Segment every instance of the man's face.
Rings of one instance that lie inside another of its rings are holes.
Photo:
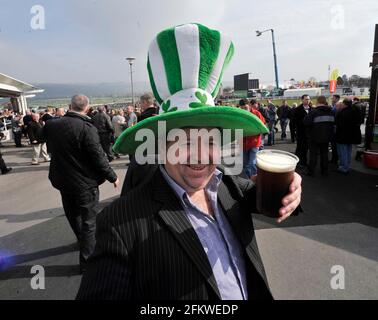
[[[242,109],[248,111],[250,111],[250,106],[247,104],[239,107]]]
[[[310,97],[308,96],[306,96],[302,99],[303,105],[308,106],[310,102]]]
[[[211,138],[211,130],[216,128],[189,128],[184,129],[187,138],[185,143],[177,139],[175,142],[167,142],[167,160],[165,166],[166,170],[172,179],[189,193],[192,193],[204,189],[210,180],[216,168],[216,164],[219,163],[221,146],[220,148],[220,141]],[[178,143],[175,154],[175,157],[180,158],[179,163],[175,164],[172,163],[169,155],[169,148],[173,147],[174,143]],[[199,132],[198,136],[194,138],[193,132]],[[204,138],[205,135],[210,135],[209,139]],[[190,131],[192,130],[202,130],[200,131]]]
[[[332,104],[335,105],[339,102],[339,99],[337,97],[333,96],[332,97]]]

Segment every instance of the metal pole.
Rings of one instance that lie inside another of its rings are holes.
[[[130,63],[130,69],[131,79],[131,83],[132,99],[132,104],[134,107],[134,96],[133,81],[133,74],[132,67],[132,63]]]
[[[274,36],[274,30],[270,28],[272,37],[273,51],[274,60],[275,76],[276,87],[278,90],[279,86],[278,73],[277,61],[276,52]]]

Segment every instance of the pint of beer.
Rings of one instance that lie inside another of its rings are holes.
[[[293,179],[295,169],[299,159],[294,155],[288,152],[277,150],[262,150],[257,153],[257,183],[256,187],[257,195],[257,208],[260,213],[272,217],[279,217],[279,209],[283,207],[282,200],[289,192],[289,187]]]

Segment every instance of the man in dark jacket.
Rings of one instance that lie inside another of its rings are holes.
[[[330,143],[332,151],[332,157],[330,161],[330,163],[337,164],[339,159],[338,160],[338,155],[336,142],[335,137],[336,129],[336,125],[334,125],[334,128]],[[336,105],[339,103],[340,99],[340,95],[336,94],[333,94],[331,100],[331,107],[334,117],[336,114]]]
[[[309,95],[302,95],[302,103],[294,110],[293,115],[293,120],[295,124],[296,128],[297,142],[296,154],[299,158],[299,165],[304,166],[302,167],[307,167],[308,140],[306,129],[304,125],[303,120],[311,111],[311,107],[309,106],[310,100],[311,102]]]
[[[39,165],[39,160],[41,154],[45,161],[45,162],[49,162],[50,158],[47,152],[46,143],[45,139],[41,136],[43,126],[40,121],[40,115],[37,113],[32,113],[32,120],[28,126],[28,136],[30,140],[32,147],[32,160],[31,165]]]
[[[289,112],[289,127],[291,139],[292,144],[293,143],[296,141],[296,128],[294,120],[294,115],[296,107],[297,109],[297,105],[295,102],[290,109]]]
[[[22,126],[21,119],[20,115],[16,114],[14,118],[12,120],[12,130],[16,147],[23,147],[22,142],[21,144],[22,136]]]
[[[141,109],[142,113],[141,114],[138,118],[138,122],[142,121],[143,120],[156,115],[159,114],[159,110],[158,109],[154,104],[154,99],[152,95],[148,93],[143,95],[140,98]]]
[[[32,120],[32,113],[29,109],[28,111],[27,109],[26,114],[22,119],[23,127],[23,133],[26,138],[27,136],[27,128],[29,124]]]
[[[309,137],[309,142],[310,160],[307,175],[313,176],[315,171],[318,153],[320,152],[321,166],[321,171],[322,175],[328,175],[328,146],[333,133],[334,123],[334,116],[331,107],[327,105],[327,101],[325,96],[319,96],[317,99],[317,105],[314,111],[308,114],[304,119],[304,125],[306,126]]]
[[[146,164],[142,165],[137,163],[133,155],[129,155],[129,163],[128,167],[124,181],[121,194],[123,196],[129,191],[137,184],[143,183],[142,181],[146,181],[149,176],[150,178],[150,171],[151,173],[150,166],[152,165]],[[151,94],[147,93],[140,97],[140,100],[142,112],[140,116],[137,119],[138,122],[157,115],[159,110],[153,105],[154,98]],[[138,173],[134,175],[134,171],[137,171]],[[147,173],[145,175],[139,173],[143,173]],[[138,181],[139,178],[141,181]]]
[[[104,106],[100,106],[99,108],[98,106],[98,111],[94,117],[93,118],[93,123],[96,128],[97,128],[100,141],[102,147],[108,158],[108,161],[111,162],[114,158],[111,148],[111,142],[112,136],[114,133],[114,128],[111,121],[110,117],[107,115],[106,110]]]
[[[268,107],[267,111],[269,119],[268,126],[269,130],[268,141],[267,145],[270,146],[275,144],[275,133],[276,115],[277,107],[273,104],[271,99],[269,99],[268,102]]]
[[[290,112],[290,108],[288,105],[286,100],[283,100],[283,104],[277,109],[278,120],[279,118],[281,129],[281,140],[285,139],[286,137],[286,128],[289,121]]]
[[[44,123],[45,121],[45,123],[50,120],[54,118],[52,114],[52,108],[47,108],[45,112],[41,118]]]
[[[102,149],[96,129],[91,122],[90,118],[86,116],[89,102],[87,96],[77,95],[72,98],[70,111],[63,117],[47,122],[42,133],[47,140],[48,148],[52,156],[49,174],[49,178],[53,186],[61,192],[63,207],[67,218],[80,244],[80,261],[81,271],[84,271],[87,260],[94,250],[95,244],[95,238],[96,216],[98,212],[99,192],[98,186],[107,180],[117,187],[119,182]]]
[[[338,172],[345,174],[349,172],[352,154],[352,144],[361,144],[361,132],[360,128],[361,122],[361,111],[354,105],[350,99],[344,99],[336,113],[336,139],[337,147],[339,158],[339,163]]]

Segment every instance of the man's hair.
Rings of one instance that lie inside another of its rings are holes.
[[[305,95],[302,95],[301,99],[304,100],[305,97],[309,97],[309,95],[307,94],[303,94]]]
[[[152,94],[148,93],[143,94],[140,98],[141,101],[144,101],[149,104],[153,104],[154,100],[154,96],[153,98]]]
[[[71,99],[71,110],[75,111],[80,112],[84,111],[87,106],[88,106],[89,102],[89,101],[88,97],[84,95],[78,94],[79,95],[74,95]]]
[[[351,102],[353,101],[347,98],[346,97],[343,101],[343,104],[347,107],[351,107],[353,103]]]
[[[239,102],[239,106],[244,106],[249,104],[249,101],[246,99],[241,99]]]
[[[106,112],[106,107],[102,105],[100,106],[98,106],[97,109],[99,112]]]
[[[353,100],[355,102],[359,102],[360,100],[358,97],[354,97]]]
[[[251,99],[250,101],[250,105],[253,105],[257,103],[256,99]]]
[[[325,96],[322,95],[317,98],[317,102],[318,104],[327,105],[327,100]]]
[[[339,96],[341,95],[335,94],[332,96],[338,100],[340,100],[341,97]]]

